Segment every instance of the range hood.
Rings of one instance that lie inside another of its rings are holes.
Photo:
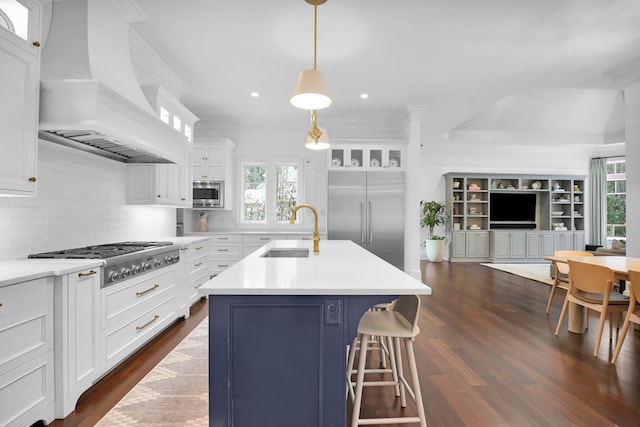
[[[131,16],[135,10],[126,7],[127,3],[120,0],[65,0],[53,2],[50,31],[42,52],[41,63],[40,112],[39,135],[41,139],[77,148],[115,160],[127,163],[183,163],[188,142],[184,135],[162,122],[144,95],[136,76],[131,59],[129,40]]]

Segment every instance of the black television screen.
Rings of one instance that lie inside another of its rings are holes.
[[[536,215],[536,194],[532,193],[490,193],[490,221],[503,222],[534,222]]]

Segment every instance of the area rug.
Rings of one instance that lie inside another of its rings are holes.
[[[102,427],[148,426],[159,427],[208,427],[208,319],[206,318],[154,368],[109,412],[96,425]]]
[[[550,263],[538,263],[516,264],[504,264],[484,263],[481,265],[492,268],[540,282],[549,285],[553,285],[553,280],[550,276]],[[561,281],[559,287],[566,289]]]

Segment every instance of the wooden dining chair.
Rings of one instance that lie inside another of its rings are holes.
[[[640,324],[640,271],[635,271],[629,270],[629,277],[631,284],[628,288],[629,290],[630,302],[623,324],[621,334],[619,335],[617,344],[611,360],[611,364],[615,364],[623,344],[631,322],[638,324]]]
[[[551,304],[559,282],[569,283],[568,282],[569,267],[567,263],[556,262],[552,263],[555,271],[553,283],[549,295],[546,310],[546,314],[549,313]],[[572,250],[559,250],[554,252],[554,256],[560,257],[593,256],[592,252]]]
[[[606,316],[611,313],[620,313],[627,310],[629,303],[629,298],[617,292],[613,292],[613,287],[615,280],[615,275],[612,269],[604,266],[571,260],[568,260],[569,268],[569,285],[555,333],[556,337],[558,335],[565,315],[570,302],[601,313],[594,353],[595,358],[598,353]]]

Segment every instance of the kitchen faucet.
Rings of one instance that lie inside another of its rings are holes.
[[[296,215],[297,211],[301,208],[309,208],[313,212],[314,216],[314,230],[312,238],[304,238],[308,240],[310,239],[313,240],[313,250],[314,254],[319,254],[319,244],[320,238],[318,228],[318,214],[316,208],[309,204],[301,204],[294,207],[290,220],[291,225],[295,223]]]

